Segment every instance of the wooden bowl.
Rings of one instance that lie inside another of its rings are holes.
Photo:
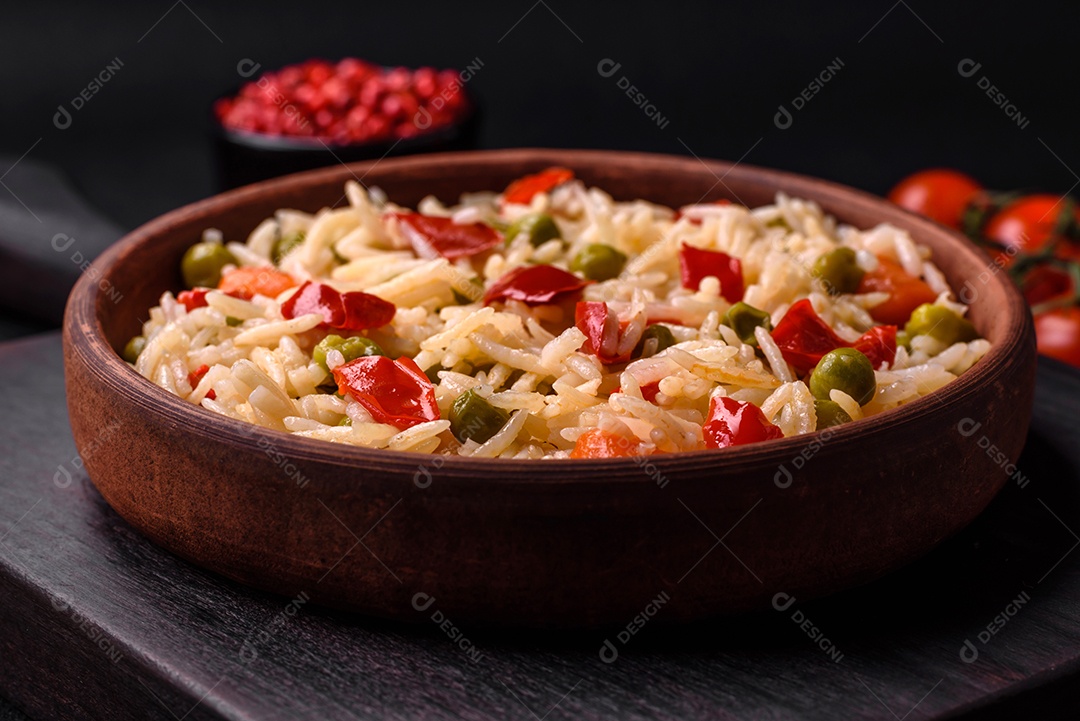
[[[173,211],[134,231],[104,253],[84,275],[70,296],[63,328],[67,394],[73,432],[92,481],[115,510],[150,539],[192,562],[241,582],[291,596],[304,592],[317,603],[398,619],[426,620],[438,613],[454,622],[542,626],[626,625],[640,614],[681,621],[816,597],[871,580],[920,556],[971,521],[1008,480],[1006,461],[1016,460],[1024,443],[1034,396],[1035,345],[1030,316],[1021,296],[980,250],[955,233],[865,193],[812,178],[725,162],[622,152],[524,149],[410,157],[314,171],[241,188]],[[974,368],[943,389],[893,411],[827,431],[737,448],[634,459],[531,461],[437,457],[316,442],[238,422],[184,402],[139,376],[116,355],[164,290],[180,288],[179,258],[209,225],[237,239],[282,206],[312,211],[341,201],[345,180],[358,176],[409,206],[430,192],[449,202],[465,191],[502,188],[515,177],[556,164],[571,167],[581,179],[626,200],[640,197],[675,206],[725,197],[753,206],[772,202],[777,191],[813,200],[841,220],[865,228],[884,221],[905,229],[933,250],[936,263],[971,305],[970,318],[994,347]]]

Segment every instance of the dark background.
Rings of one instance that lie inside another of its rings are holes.
[[[1077,83],[1070,77],[1079,13],[1074,2],[960,3],[882,0],[833,6],[814,3],[593,3],[523,0],[487,4],[318,2],[211,3],[204,0],[162,0],[136,3],[37,3],[5,8],[0,56],[0,153],[18,157],[41,138],[28,157],[55,162],[67,172],[90,201],[126,228],[216,191],[208,107],[216,96],[238,84],[237,61],[249,57],[269,69],[317,55],[333,59],[352,54],[386,65],[462,67],[479,57],[484,66],[468,86],[483,108],[480,147],[551,146],[632,149],[729,159],[816,175],[882,193],[902,176],[923,166],[950,165],[970,172],[991,186],[1069,191],[1080,163],[1075,128]],[[51,122],[60,102],[66,104],[116,57],[124,66],[74,117],[70,128],[60,131]],[[838,57],[844,66],[782,131],[773,124],[774,115]],[[615,84],[625,74],[670,122],[661,130]],[[976,86],[984,74],[1030,121],[1022,130]],[[956,67],[964,57],[983,63],[978,74],[963,79]],[[603,79],[596,66],[605,57],[621,63],[619,74]]]

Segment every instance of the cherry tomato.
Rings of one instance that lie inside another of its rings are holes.
[[[366,409],[377,422],[390,424],[401,430],[429,421],[438,420],[440,416],[433,385],[412,359],[405,357],[394,360],[384,356],[364,356],[351,361],[334,369],[333,375],[341,393],[352,397]]]
[[[560,167],[552,167],[535,174],[525,176],[514,181],[507,187],[503,194],[503,203],[528,204],[537,193],[548,192],[558,186],[574,178],[573,171]]]
[[[889,298],[882,303],[868,310],[871,316],[877,322],[899,326],[905,324],[914,309],[925,303],[933,303],[938,295],[924,282],[907,274],[899,264],[887,258],[880,258],[877,269],[865,273],[857,289],[857,293],[883,292],[889,294]]]
[[[1059,237],[1054,255],[1068,259],[1080,259],[1080,247],[1075,240],[1067,239],[1057,235],[1062,213],[1066,212],[1067,202],[1059,196],[1047,194],[1037,194],[1022,197],[1009,203],[991,217],[984,229],[985,237],[1010,249],[1031,254],[1041,251],[1053,237]],[[1080,219],[1080,211],[1073,209],[1073,218],[1067,222],[1075,225]]]
[[[418,256],[425,258],[434,258],[440,256],[450,260],[476,255],[503,243],[503,236],[489,225],[478,222],[467,224],[457,224],[449,217],[428,216],[417,213],[394,213],[403,233],[412,245]]]
[[[728,397],[714,396],[711,401],[708,418],[703,427],[704,438],[706,447],[716,449],[774,439],[783,438],[783,432],[768,420],[760,408],[751,403],[738,401]]]
[[[576,293],[588,285],[587,281],[573,274],[550,265],[520,266],[504,275],[484,294],[484,306],[489,305],[494,302],[509,299],[515,299],[530,305],[539,305],[551,303],[561,296]]]
[[[282,305],[282,315],[288,319],[317,312],[323,316],[323,325],[344,330],[364,330],[383,326],[392,321],[396,311],[395,305],[376,296],[358,291],[341,294],[329,285],[308,281]]]
[[[570,458],[605,458],[628,457],[640,455],[640,443],[636,440],[611,432],[595,428],[587,431],[580,436],[570,454]]]
[[[274,298],[286,290],[297,285],[296,280],[289,274],[268,267],[240,267],[223,276],[219,282],[218,289],[233,297],[248,300],[257,295]]]
[[[703,249],[683,243],[679,254],[680,274],[682,286],[691,290],[698,290],[702,279],[709,276],[717,277],[721,285],[721,295],[730,303],[741,301],[745,292],[740,260],[722,252]]]
[[[897,327],[890,325],[873,327],[852,344],[841,339],[823,319],[815,312],[809,299],[804,299],[793,304],[772,332],[772,337],[786,361],[801,373],[805,373],[816,366],[823,356],[833,350],[843,347],[853,347],[866,355],[875,369],[885,362],[892,363],[895,358]]]
[[[1067,306],[1038,314],[1034,318],[1037,340],[1038,352],[1074,366],[1080,368],[1080,306]]]
[[[1038,265],[1030,270],[1021,281],[1021,289],[1029,305],[1033,306],[1071,294],[1073,290],[1073,284],[1070,274],[1060,268],[1048,265]]]
[[[918,213],[949,227],[960,230],[964,212],[968,205],[983,189],[979,183],[966,174],[950,169],[928,169],[913,174],[903,179],[888,193],[888,200],[911,211]]]

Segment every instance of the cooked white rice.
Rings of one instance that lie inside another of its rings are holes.
[[[398,210],[381,192],[347,183],[348,206],[311,214],[284,209],[255,228],[245,242],[227,244],[242,266],[269,266],[275,238],[301,230],[305,240],[278,264],[299,282],[318,279],[342,292],[363,290],[398,306],[391,324],[365,333],[391,357],[409,356],[424,370],[439,369],[435,393],[442,419],[403,429],[376,422],[360,403],[326,390],[331,376],[312,359],[311,350],[328,332],[316,314],[285,320],[280,307],[294,291],[244,301],[214,290],[207,295],[208,306],[189,311],[166,291],[142,329],[147,342],[134,367],[164,389],[216,413],[309,438],[376,448],[485,457],[558,458],[568,456],[578,437],[588,429],[603,428],[636,438],[641,453],[699,450],[711,397],[720,394],[757,404],[786,437],[815,430],[814,398],[763,327],[756,332],[761,355],[719,322],[728,305],[715,278],[707,278],[696,292],[680,287],[678,253],[684,243],[741,258],[746,287],[744,301],[771,314],[774,327],[794,301],[806,298],[839,335],[850,342],[875,323],[867,311],[886,297],[882,294],[829,296],[808,272],[817,257],[842,245],[854,249],[862,269],[871,271],[881,257],[892,259],[940,293],[938,303],[963,312],[928,253],[903,231],[885,224],[865,231],[839,225],[814,203],[778,194],[775,204],[750,210],[739,205],[694,205],[675,211],[644,201],[616,202],[602,190],[574,181],[534,197],[531,205],[500,204],[497,193],[470,193],[452,208],[429,196],[418,205],[421,213],[454,217],[459,222],[508,222],[530,212],[545,211],[555,216],[563,238],[533,247],[525,236],[478,257],[455,260],[418,258],[388,212]],[[543,262],[565,269],[579,250],[592,242],[610,245],[630,257],[620,277],[585,287],[583,300],[606,301],[623,318],[643,325],[646,315],[668,321],[678,343],[655,355],[608,367],[581,349],[585,336],[559,305],[530,307],[515,300],[485,308],[479,301],[459,304],[462,295],[478,298],[476,279],[487,288],[514,267]],[[854,419],[875,415],[938,389],[972,366],[990,347],[984,339],[947,347],[930,336],[917,336],[878,372],[875,398],[861,407],[848,395],[833,390],[833,399]],[[457,442],[446,419],[454,399],[471,388],[508,414],[509,422],[485,443]],[[659,382],[654,403],[643,399],[641,387]],[[193,388],[188,375],[205,364],[209,369]],[[332,368],[345,359],[332,353],[327,361]]]

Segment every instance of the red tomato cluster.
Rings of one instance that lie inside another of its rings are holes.
[[[1020,288],[1034,311],[1038,350],[1042,353],[1080,368],[1080,288],[1075,280],[1080,278],[1080,212],[1071,198],[1049,194],[993,193],[972,178],[955,170],[932,169],[918,172],[902,180],[887,196],[894,203],[962,232],[992,253],[996,266],[1007,269]]]
[[[458,72],[424,67],[413,70],[405,67],[384,68],[356,58],[346,58],[336,63],[315,59],[266,73],[244,85],[235,97],[219,99],[213,108],[224,128],[251,133],[302,138],[317,138],[340,145],[397,140],[450,124],[462,118],[468,111],[469,104]]]

